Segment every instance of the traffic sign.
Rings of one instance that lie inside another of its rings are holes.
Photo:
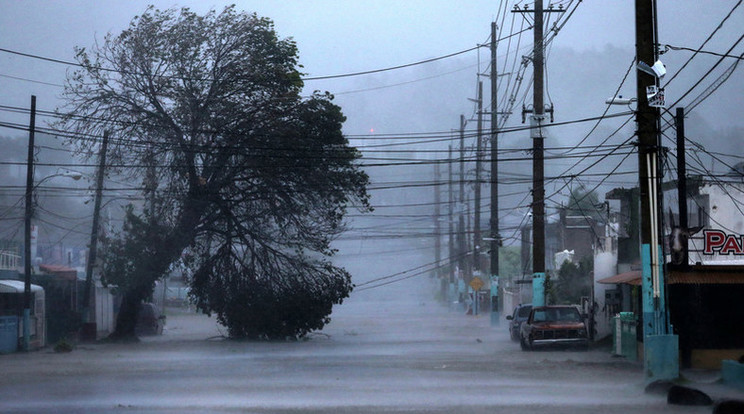
[[[476,276],[477,277],[473,277],[469,284],[472,288],[476,291],[480,290],[484,285],[484,281],[480,278]]]

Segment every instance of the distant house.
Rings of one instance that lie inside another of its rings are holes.
[[[24,299],[25,285],[23,281],[19,280],[0,280],[0,317],[6,318],[12,318],[10,326],[8,320],[4,320],[5,327],[16,325],[17,329],[15,349],[19,349],[23,341],[24,331],[24,319],[23,315],[25,306]],[[29,323],[29,349],[37,349],[43,347],[47,343],[46,332],[46,312],[45,293],[43,288],[32,283],[31,288],[30,316]],[[4,345],[7,340],[13,340],[5,336],[10,333],[4,330],[1,334]]]
[[[23,268],[22,258],[17,249],[0,249],[0,279],[16,279],[19,271]]]
[[[545,270],[555,277],[563,260],[568,257],[572,262],[577,263],[583,259],[592,257],[596,246],[603,240],[601,236],[604,232],[604,223],[589,215],[572,215],[567,207],[561,207],[551,221],[546,222],[545,259]],[[523,272],[523,277],[505,288],[504,309],[510,310],[519,303],[529,303],[532,299],[532,289],[531,285],[532,271],[532,257],[531,253],[532,239],[532,224],[526,224],[521,229],[521,260]]]
[[[51,265],[39,264],[40,273],[34,276],[34,280],[47,289],[49,316],[49,342],[53,343],[60,339],[74,337],[81,328],[82,314],[85,283],[85,274],[75,269],[60,265]],[[91,301],[95,311],[96,338],[103,337],[114,331],[114,297],[111,293],[109,288],[103,287],[99,281],[95,281],[95,285],[92,291]]]

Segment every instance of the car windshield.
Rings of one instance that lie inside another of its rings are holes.
[[[572,308],[547,308],[545,309],[540,309],[535,311],[533,317],[533,322],[579,322],[581,319],[577,310]]]

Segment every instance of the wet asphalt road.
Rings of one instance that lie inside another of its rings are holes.
[[[610,356],[606,350],[522,352],[508,337],[505,324],[491,328],[487,316],[465,316],[432,301],[384,300],[357,295],[335,310],[332,323],[321,333],[313,335],[307,342],[267,343],[226,341],[219,338],[220,330],[214,321],[203,316],[171,311],[166,334],[133,345],[87,344],[67,354],[55,354],[47,349],[31,353],[0,356],[0,413],[366,413],[389,412],[424,413],[709,413],[711,408],[668,407],[663,397],[644,395],[641,366]],[[711,385],[715,392],[742,398],[742,393]]]

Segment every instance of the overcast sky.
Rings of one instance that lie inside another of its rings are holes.
[[[473,0],[458,2],[447,0],[262,0],[236,1],[237,9],[273,19],[279,37],[292,37],[297,43],[304,72],[310,77],[351,73],[398,66],[459,52],[489,41],[491,20],[505,15],[500,38],[517,31],[523,22],[521,15],[499,12],[501,1]],[[345,132],[350,135],[450,131],[458,127],[460,114],[473,115],[477,73],[487,71],[488,49],[484,48],[434,62],[370,75],[305,82],[307,92],[317,89],[331,91],[347,117]],[[629,0],[583,0],[552,43],[547,64],[549,101],[555,103],[557,122],[601,115],[606,108],[603,101],[616,91],[634,56],[634,3]],[[212,8],[219,11],[231,2],[183,1],[84,0],[33,1],[0,0],[0,48],[66,61],[74,60],[74,46],[90,47],[110,32],[117,35],[151,3],[160,9],[187,6],[201,14]],[[0,122],[28,123],[28,115],[10,112],[2,106],[28,108],[31,94],[37,96],[39,109],[52,110],[62,104],[57,100],[69,66],[0,52]],[[659,1],[659,43],[697,49],[739,0],[704,1],[694,0]],[[701,141],[711,150],[740,152],[741,136],[734,134],[719,140],[715,129],[744,128],[744,119],[741,115],[741,98],[744,94],[744,73],[740,67],[717,93],[696,108],[691,129],[698,128]],[[531,163],[511,163],[502,169],[501,207],[513,209],[502,216],[502,225],[520,223],[527,211],[529,183],[508,186],[508,180],[531,175]],[[612,159],[593,168],[582,183],[593,185],[602,179],[601,195],[612,186],[635,186],[635,156],[626,160]],[[673,101],[692,86],[719,58],[700,54],[667,90],[667,101]],[[744,9],[742,5],[706,46],[704,50],[725,53],[744,32]],[[375,180],[393,182],[431,180],[432,165],[416,168],[369,168]],[[627,123],[623,134],[609,135],[624,120],[615,118],[602,122],[584,145],[596,145],[609,136],[611,146],[633,137],[633,122]],[[583,123],[554,129],[547,146],[575,145],[595,124]],[[415,190],[373,191],[373,204],[410,202],[433,193],[431,186]],[[499,43],[500,66],[530,53],[533,34],[526,32],[518,46]],[[571,167],[573,159],[553,159],[546,163],[546,174],[571,175],[584,167]],[[661,56],[672,75],[693,53],[680,50]],[[565,201],[565,179],[548,184],[552,207]],[[503,147],[531,147],[527,132],[501,137]],[[432,231],[421,218],[383,224],[395,233],[405,224],[421,226],[408,231]],[[435,151],[397,155],[408,157],[446,157],[447,142],[438,142]],[[727,58],[687,101],[691,100],[736,60]],[[635,96],[635,74],[633,70],[619,91],[626,96]],[[0,127],[0,136],[26,137],[25,132]],[[524,101],[529,104],[531,67],[526,73]],[[508,125],[520,125],[519,101]],[[607,182],[601,176],[619,163],[625,162]],[[366,160],[381,154],[365,149]],[[741,43],[731,53],[738,56],[744,49]],[[377,136],[351,141],[356,146]],[[553,3],[566,5],[578,3],[566,0]],[[352,271],[370,273],[366,266]],[[372,273],[378,276],[386,270],[377,268]],[[400,211],[411,215],[411,208]]]
[[[275,21],[280,37],[294,37],[299,46],[301,62],[309,76],[340,74],[382,68],[414,62],[463,50],[488,41],[491,20],[498,14],[499,1],[474,0],[455,2],[447,0],[380,0],[368,1],[354,0],[280,1],[237,1],[238,10],[254,11]],[[187,6],[199,12],[223,8],[226,2],[186,1],[26,1],[0,0],[0,48],[65,60],[73,60],[73,46],[91,46],[108,32],[118,33],[151,2],[160,8]],[[605,49],[609,45],[621,48],[632,48],[634,43],[633,2],[612,0],[583,1],[558,36],[554,46],[580,51]],[[60,87],[15,79],[7,76],[60,85],[68,67],[0,52],[0,105],[28,107],[31,94],[37,95],[39,109],[53,109]],[[696,48],[737,1],[659,1],[660,42]],[[744,10],[739,10],[725,28],[705,49],[724,52],[744,26]],[[340,92],[374,83],[373,75],[354,78],[308,82],[307,88]],[[384,78],[387,83],[407,82],[415,79],[414,70],[405,69],[387,73]],[[477,63],[478,53],[472,52],[456,59]],[[473,95],[473,89],[462,92],[462,102]],[[480,58],[487,60],[487,50],[483,49]],[[583,65],[596,65],[596,62],[576,62]],[[0,120],[7,120],[7,114],[0,113]]]

